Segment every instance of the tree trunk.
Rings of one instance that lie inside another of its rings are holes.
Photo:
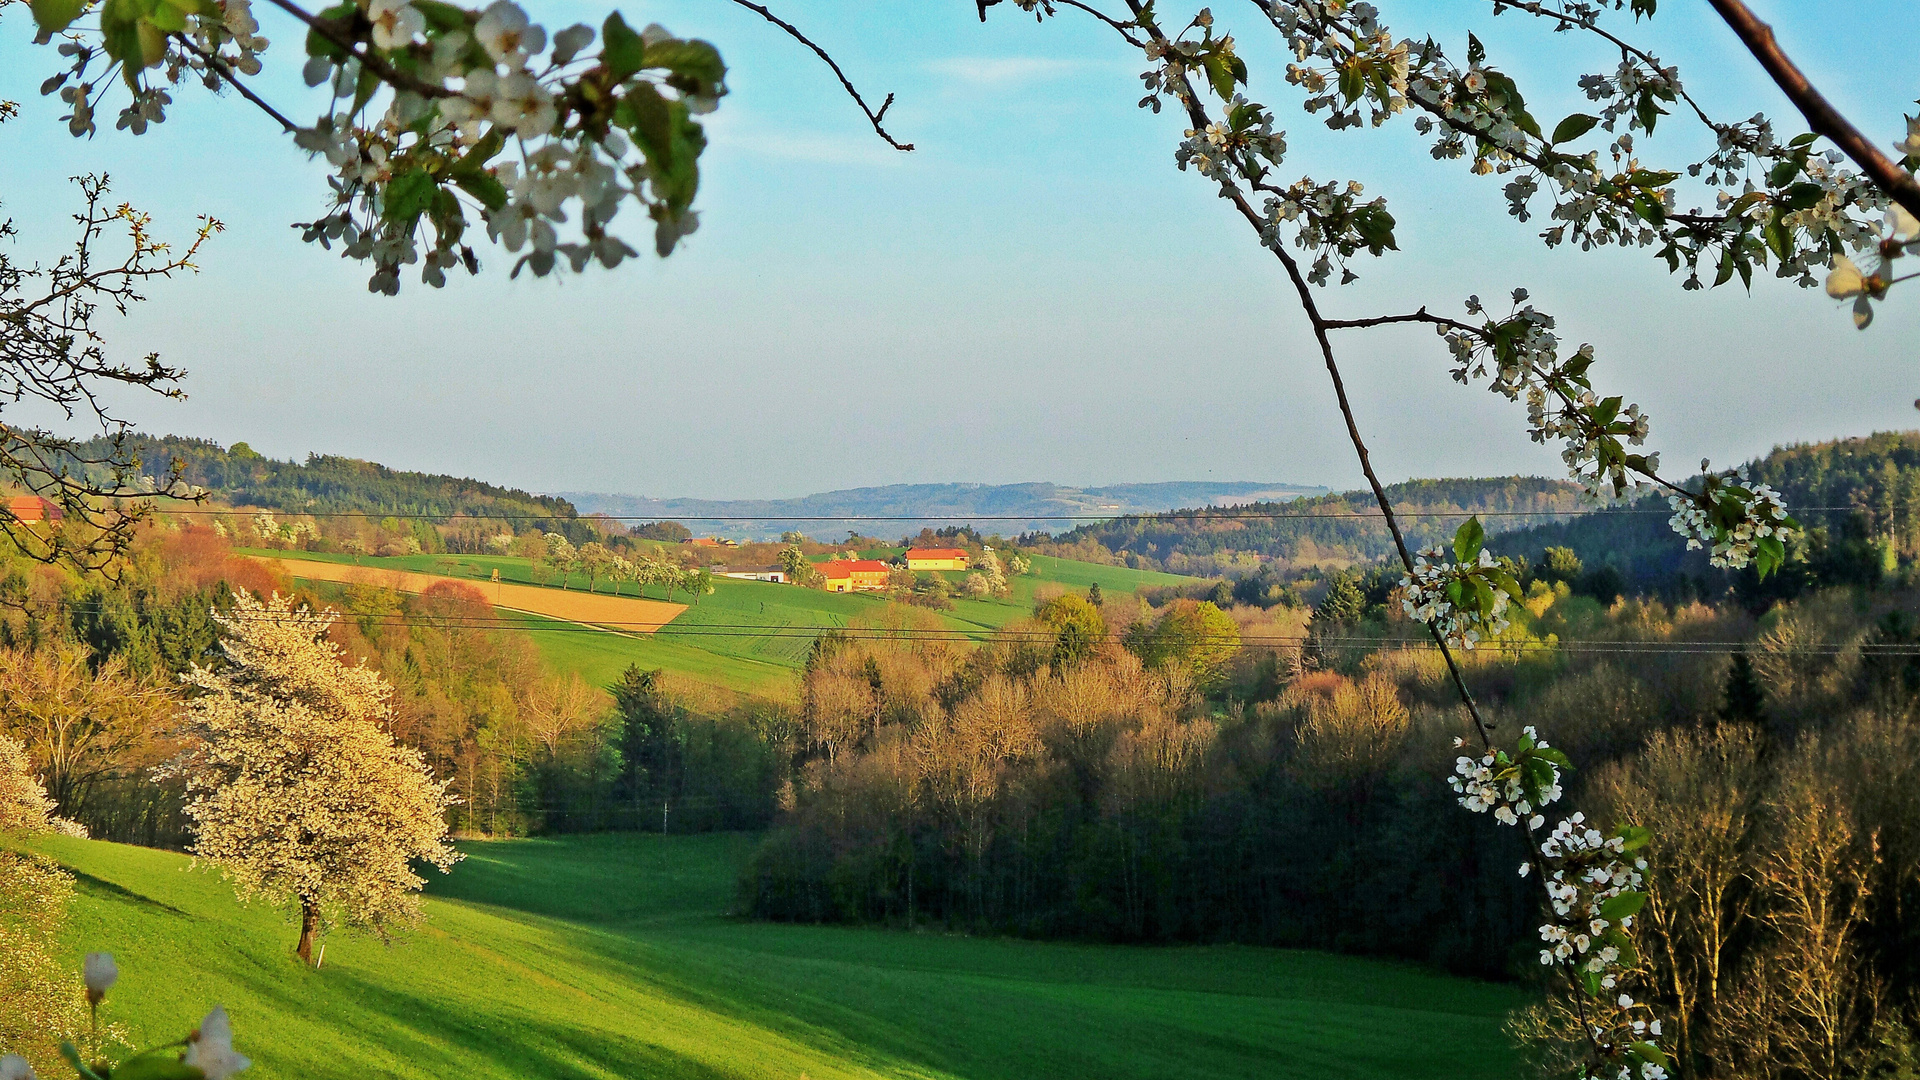
[[[302,897],[301,904],[302,916],[301,933],[297,949],[298,956],[309,965],[313,965],[314,945],[318,935],[320,923],[320,912],[316,901]]]

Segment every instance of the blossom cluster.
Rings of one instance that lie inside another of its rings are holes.
[[[551,34],[512,0],[496,0],[477,11],[439,0],[355,0],[327,9],[309,20],[304,79],[327,94],[327,107],[310,126],[297,127],[240,82],[260,72],[267,45],[247,0],[177,0],[143,15],[116,4],[57,17],[60,5],[35,6],[44,41],[57,33],[70,67],[42,85],[71,106],[66,119],[74,135],[92,135],[105,72],[121,70],[133,94],[117,125],[138,134],[165,117],[172,87],[193,76],[211,89],[236,86],[289,127],[298,147],[325,159],[333,171],[329,212],[301,225],[304,239],[373,265],[369,290],[395,294],[403,268],[417,266],[421,281],[438,288],[456,266],[478,273],[479,260],[465,238],[473,216],[526,269],[543,276],[561,267],[616,266],[637,251],[608,227],[623,205],[637,202],[651,221],[654,248],[664,256],[699,225],[693,206],[706,135],[695,118],[714,109],[725,91],[725,67],[712,45],[674,37],[656,25],[635,33],[615,12],[599,31],[578,24]]]
[[[1678,69],[1608,33],[1621,58],[1613,71],[1580,75],[1577,87],[1596,107],[1594,114],[1574,113],[1547,129],[1531,115],[1515,82],[1490,64],[1484,45],[1470,34],[1465,64],[1455,63],[1435,41],[1394,40],[1371,5],[1333,0],[1268,0],[1265,12],[1299,62],[1288,66],[1287,79],[1307,92],[1302,106],[1310,113],[1328,110],[1330,128],[1357,126],[1364,110],[1374,125],[1409,109],[1437,161],[1470,157],[1475,174],[1518,174],[1504,187],[1511,215],[1527,222],[1537,195],[1549,193],[1551,224],[1539,234],[1548,247],[1573,242],[1585,249],[1612,244],[1650,248],[1676,272],[1687,267],[1686,289],[1702,289],[1701,266],[1715,269],[1714,285],[1750,279],[1753,267],[1772,261],[1778,276],[1813,286],[1814,272],[1849,248],[1860,253],[1873,245],[1872,216],[1888,205],[1886,196],[1833,149],[1815,154],[1812,134],[1780,141],[1764,114],[1733,123],[1713,119],[1685,92]],[[1715,137],[1708,155],[1671,170],[1643,164],[1634,154],[1634,132],[1649,136],[1673,104],[1683,104]],[[1517,4],[1518,9],[1552,21],[1558,30],[1598,31],[1599,4]],[[1718,209],[1680,209],[1675,183],[1683,174],[1702,181]],[[1605,150],[1572,151],[1569,146],[1596,127],[1614,137]],[[1896,150],[1920,149],[1920,118]]]
[[[1435,547],[1417,553],[1412,570],[1401,581],[1403,610],[1412,618],[1433,628],[1448,644],[1472,651],[1481,640],[1495,638],[1509,626],[1507,615],[1511,580],[1491,553],[1483,547],[1470,563],[1448,562],[1446,549]]]
[[[1489,317],[1477,295],[1466,299],[1468,313],[1487,317],[1482,326],[1443,325],[1439,328],[1454,358],[1454,380],[1464,383],[1475,377],[1490,377],[1489,388],[1510,400],[1526,397],[1530,436],[1537,444],[1559,439],[1568,474],[1596,498],[1621,497],[1658,472],[1659,453],[1635,454],[1626,449],[1646,443],[1651,423],[1639,406],[1616,397],[1601,397],[1593,388],[1588,372],[1596,357],[1592,345],[1584,344],[1563,362],[1553,316],[1527,305],[1528,291],[1518,288],[1512,295],[1515,308],[1504,320]]]
[[[1565,969],[1589,1000],[1584,1012],[1589,1037],[1606,1060],[1618,1062],[1620,1080],[1664,1080],[1669,1063],[1654,1041],[1662,1035],[1661,1023],[1624,988],[1640,960],[1631,936],[1636,915],[1647,901],[1643,886],[1648,863],[1639,853],[1650,837],[1645,829],[1628,826],[1604,834],[1577,811],[1545,831],[1546,817],[1539,810],[1563,798],[1562,774],[1569,760],[1528,725],[1512,753],[1495,748],[1477,757],[1461,755],[1448,782],[1461,806],[1474,813],[1488,813],[1503,824],[1524,827],[1533,847],[1533,857],[1518,866],[1521,877],[1540,871],[1551,914],[1538,928],[1540,964]]]
[[[1668,504],[1675,511],[1668,524],[1685,539],[1688,550],[1707,549],[1710,566],[1740,570],[1755,563],[1764,575],[1784,562],[1784,544],[1798,529],[1798,522],[1792,518],[1778,492],[1766,483],[1752,483],[1743,468],[1720,474],[1708,473],[1699,495],[1670,495]],[[1702,469],[1705,473],[1710,463],[1702,461]]]

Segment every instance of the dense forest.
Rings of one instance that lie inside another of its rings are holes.
[[[1920,554],[1920,432],[1890,432],[1859,438],[1781,447],[1745,466],[1749,478],[1777,489],[1806,530],[1790,546],[1787,570],[1763,586],[1750,572],[1724,582],[1707,567],[1705,556],[1672,543],[1666,499],[1651,495],[1620,508],[1518,530],[1499,539],[1500,549],[1537,563],[1551,546],[1571,549],[1589,566],[1611,566],[1630,590],[1668,595],[1705,594],[1730,587],[1747,597],[1787,597],[1823,582],[1869,583],[1894,574]]]
[[[125,444],[147,474],[160,476],[179,463],[184,481],[207,490],[227,504],[309,515],[351,514],[370,518],[425,519],[443,525],[471,518],[474,529],[490,523],[493,530],[522,531],[535,527],[569,533],[570,539],[584,539],[575,507],[565,499],[506,488],[472,479],[392,469],[376,463],[332,455],[310,454],[304,463],[270,459],[239,442],[226,449],[211,440],[173,436],[132,435]],[[100,457],[109,449],[104,439],[79,445],[81,456]]]
[[[1370,492],[1356,491],[1293,500],[1176,511],[1168,514],[1127,516],[1079,527],[1060,534],[1021,537],[1022,544],[1042,553],[1214,577],[1265,565],[1286,569],[1335,568],[1382,559],[1392,552],[1392,541]],[[1518,476],[1486,479],[1414,480],[1386,487],[1410,543],[1422,547],[1441,542],[1467,514],[1489,515],[1488,530],[1515,529],[1582,507],[1581,488],[1568,482]]]

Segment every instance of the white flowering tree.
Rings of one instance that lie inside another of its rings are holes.
[[[227,667],[218,672],[196,666],[184,679],[199,695],[190,703],[183,731],[187,748],[160,771],[186,781],[188,814],[195,823],[194,852],[222,866],[243,894],[296,908],[301,927],[297,953],[310,963],[323,926],[336,920],[380,933],[418,920],[417,892],[425,882],[412,870],[416,860],[447,871],[459,857],[448,843],[444,812],[452,803],[444,782],[434,779],[419,752],[397,743],[389,732],[392,689],[376,671],[344,662],[339,648],[324,637],[336,614],[305,609],[278,595],[264,602],[236,593],[233,613],[220,619]]]
[[[725,94],[725,69],[713,47],[651,27],[636,34],[617,14],[550,34],[508,0],[478,10],[438,0],[347,0],[318,12],[272,0],[307,26],[302,69],[324,104],[313,124],[296,123],[247,85],[267,45],[243,0],[31,0],[41,39],[65,57],[45,88],[71,103],[68,126],[86,135],[111,92],[121,126],[136,134],[164,115],[172,87],[190,80],[232,87],[334,168],[332,211],[307,225],[306,237],[373,265],[370,289],[394,293],[405,265],[436,286],[453,267],[479,268],[466,234],[476,221],[534,273],[617,264],[633,252],[609,227],[620,206],[642,207],[663,256],[695,225],[702,115]],[[1601,386],[1595,350],[1561,341],[1556,320],[1517,288],[1505,306],[1466,300],[1342,318],[1327,314],[1324,289],[1356,283],[1358,262],[1397,250],[1394,214],[1358,180],[1276,177],[1289,149],[1274,110],[1251,98],[1255,76],[1210,8],[1166,12],[1153,0],[1012,0],[1026,15],[1091,17],[1144,66],[1142,108],[1172,109],[1183,123],[1174,164],[1206,181],[1277,261],[1313,331],[1352,444],[1398,549],[1408,610],[1432,631],[1479,742],[1456,776],[1462,804],[1521,828],[1545,894],[1542,961],[1564,975],[1592,1075],[1657,1078],[1667,1070],[1655,1022],[1617,986],[1634,965],[1630,933],[1644,834],[1600,835],[1575,814],[1550,827],[1542,810],[1558,799],[1565,757],[1533,733],[1502,746],[1480,714],[1453,652],[1500,632],[1512,584],[1470,521],[1448,551],[1409,551],[1350,407],[1333,342],[1338,334],[1391,325],[1427,325],[1443,339],[1454,377],[1526,405],[1529,438],[1558,445],[1571,475],[1601,500],[1652,488],[1669,496],[1674,530],[1718,567],[1776,571],[1798,524],[1768,488],[1703,462],[1696,478],[1664,472],[1644,412]],[[1235,9],[1258,32],[1276,34],[1294,60],[1258,93],[1284,94],[1335,131],[1409,122],[1435,158],[1495,179],[1508,212],[1550,247],[1630,247],[1651,253],[1690,290],[1750,281],[1757,270],[1849,300],[1861,328],[1901,276],[1893,268],[1920,237],[1920,119],[1887,152],[1829,104],[1741,0],[1708,0],[1805,118],[1808,131],[1785,137],[1768,117],[1716,118],[1687,90],[1678,70],[1632,39],[1639,20],[1657,17],[1659,0],[1487,0],[1489,9],[1598,44],[1610,57],[1604,70],[1572,73],[1587,108],[1558,119],[1533,116],[1520,86],[1475,36],[1457,53],[1439,43],[1449,26],[1391,29],[1373,4],[1348,0],[1253,0]],[[1690,124],[1712,141],[1704,157],[1661,160],[1656,131]],[[832,60],[761,3],[730,0],[755,12]],[[901,150],[874,110],[839,76],[880,137]],[[990,590],[1005,574],[991,563],[967,585]],[[982,19],[1005,0],[973,0]]]

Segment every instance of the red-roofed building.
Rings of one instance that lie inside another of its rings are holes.
[[[815,565],[825,578],[825,590],[831,592],[871,591],[885,589],[892,569],[886,562],[876,560],[832,560]]]
[[[60,506],[38,495],[10,496],[6,501],[6,511],[14,520],[25,523],[63,520],[64,512]]]
[[[969,569],[969,554],[962,549],[946,548],[912,548],[905,553],[906,567],[913,571],[963,571]]]
[[[684,544],[702,548],[738,547],[738,543],[730,539],[709,536],[705,537],[691,538],[681,541]]]

